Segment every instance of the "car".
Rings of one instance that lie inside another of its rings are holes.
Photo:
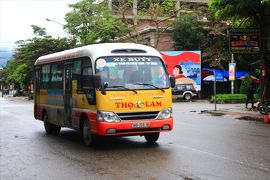
[[[8,95],[9,93],[9,88],[8,87],[4,87],[3,90],[3,95]]]
[[[197,92],[194,86],[192,85],[194,84],[176,84],[174,88],[172,90],[172,94],[173,98],[177,99],[182,98],[187,101],[192,99],[193,97],[197,96]]]

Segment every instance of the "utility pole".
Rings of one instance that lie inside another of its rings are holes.
[[[214,101],[215,109],[213,110],[217,111],[217,107],[216,98],[216,74],[215,70],[213,71],[214,75]]]
[[[231,80],[231,94],[234,94],[234,80]],[[234,63],[234,55],[232,52],[231,57],[231,63]],[[234,72],[235,74],[235,70],[234,68]],[[235,75],[234,74],[234,76],[235,76]]]
[[[138,10],[138,1],[137,0],[133,0],[133,11],[132,9],[133,13],[134,25],[137,25],[138,23],[138,19],[137,21],[138,16],[137,18]]]

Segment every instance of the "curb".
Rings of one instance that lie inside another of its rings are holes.
[[[28,99],[28,97],[26,96],[18,96],[14,97],[11,95],[7,95],[9,96],[4,96],[3,99],[10,100],[22,101],[26,101],[30,102],[34,100],[32,99]]]
[[[264,120],[263,116],[259,114],[257,115],[247,113],[235,112],[222,111],[222,110],[217,111],[213,111],[205,110],[206,111],[201,111],[202,114],[209,114],[213,116],[220,116],[227,115],[236,116],[233,118],[241,120],[254,121],[264,122]]]

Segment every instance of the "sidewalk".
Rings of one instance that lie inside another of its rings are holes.
[[[220,107],[221,106],[220,104],[216,105],[220,108],[217,109],[217,111],[211,110],[203,112],[201,113],[207,113],[218,116],[219,115],[228,115],[232,116],[236,119],[246,120],[255,121],[259,121],[264,122],[264,117],[259,111],[251,109],[246,109],[244,104],[226,104],[230,107]]]
[[[13,100],[26,101],[32,101],[34,100],[29,100],[28,97],[29,96],[19,96],[13,97],[13,95],[4,95],[3,98],[9,100]]]

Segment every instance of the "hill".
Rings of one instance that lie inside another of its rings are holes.
[[[0,48],[0,66],[4,67],[5,66],[6,66],[7,61],[11,59],[13,55],[13,51],[7,48]]]

